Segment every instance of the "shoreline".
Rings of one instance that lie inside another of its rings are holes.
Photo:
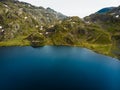
[[[54,46],[58,47],[62,46],[71,47],[76,47],[80,48],[78,47],[88,49],[98,54],[104,55],[112,58],[120,60],[120,58],[119,58],[115,55],[111,54],[113,53],[108,53],[108,54],[104,52],[101,52],[97,50],[94,48],[94,49],[88,46],[87,48],[87,46],[79,45],[73,45],[65,44],[61,45],[47,44],[39,46],[32,46],[29,44],[25,44],[27,45],[24,44],[22,45],[0,45],[0,47],[25,47],[29,46],[35,48],[37,48],[47,46]]]

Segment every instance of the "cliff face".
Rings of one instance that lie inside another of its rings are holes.
[[[57,12],[50,8],[44,9],[46,8],[41,7],[37,7],[30,4],[24,2],[20,2],[16,0],[0,0],[0,46],[11,46],[22,45],[20,46],[30,45],[36,47],[36,46],[51,45],[59,45],[76,46],[80,46],[92,49],[93,50],[100,53],[112,56],[119,58],[120,52],[119,46],[120,44],[120,14],[119,10],[120,11],[119,7],[113,8],[109,10],[104,13],[96,13],[86,17],[83,20],[76,16],[72,17],[68,17],[58,12]]]

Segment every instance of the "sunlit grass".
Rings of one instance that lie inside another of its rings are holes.
[[[24,36],[20,36],[22,37],[17,37],[17,38],[6,41],[2,42],[0,42],[0,46],[26,46],[30,45],[30,42],[28,40],[24,39],[26,37]]]

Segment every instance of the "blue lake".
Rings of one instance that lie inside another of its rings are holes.
[[[28,46],[29,47],[0,47],[0,90],[120,90],[120,61],[116,59],[102,55],[95,53],[90,50],[83,48],[76,47],[72,47],[58,46],[60,47],[52,46],[46,46],[37,48],[33,48]]]

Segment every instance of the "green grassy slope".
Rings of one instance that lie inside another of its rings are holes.
[[[67,17],[49,8],[46,9],[42,7],[37,7],[33,6],[30,4],[22,2],[11,0],[1,0],[0,3],[0,46],[25,46],[30,45],[34,47],[48,45],[57,45],[76,46],[85,47],[93,50],[99,53],[119,58],[120,52],[119,46],[120,42],[120,22],[119,18],[113,17],[110,12],[103,14],[94,14],[85,18],[85,21],[76,16],[72,17]]]

